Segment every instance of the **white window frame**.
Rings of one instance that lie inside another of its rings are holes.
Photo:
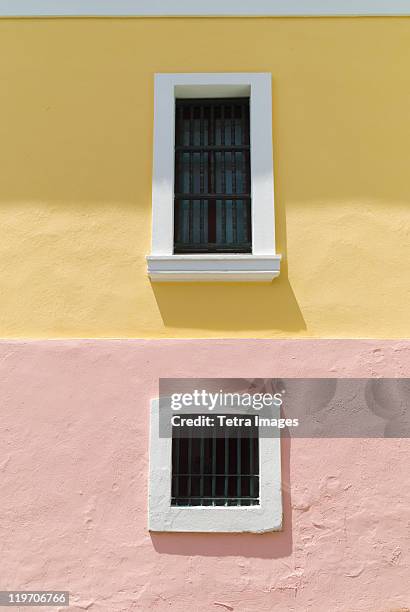
[[[269,438],[259,437],[260,493],[260,505],[239,507],[235,506],[199,506],[187,507],[171,506],[172,446],[172,437],[159,437],[159,399],[152,399],[151,404],[150,433],[149,509],[149,530],[157,532],[244,532],[261,533],[281,530],[282,526],[281,461],[280,436]],[[280,416],[273,413],[273,417]]]
[[[281,256],[276,253],[275,238],[274,184],[272,141],[272,83],[270,73],[182,73],[178,74],[155,74],[153,183],[152,196],[152,252],[147,258],[149,275],[152,281],[270,281],[279,275]],[[174,182],[175,98],[234,97],[250,96],[251,191],[252,254],[173,254],[174,240]]]

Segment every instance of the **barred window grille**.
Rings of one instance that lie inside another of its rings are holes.
[[[234,434],[225,430],[225,435],[209,437],[209,428],[204,428],[195,434],[181,436],[178,428],[173,427],[172,450],[172,473],[171,506],[250,506],[259,505],[259,443],[257,426],[252,426],[247,437],[239,430]]]
[[[174,237],[174,253],[181,253],[230,253],[247,253],[252,251],[251,232],[251,188],[250,165],[249,98],[226,99],[176,99]]]

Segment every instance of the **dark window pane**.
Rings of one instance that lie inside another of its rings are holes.
[[[175,168],[174,252],[178,253],[223,252],[251,252],[251,200],[249,122],[249,98],[232,99],[207,99],[193,100],[177,99],[176,104]]]
[[[173,437],[172,444],[172,474],[171,505],[180,506],[228,506],[259,505],[259,442],[255,427],[250,437],[209,437],[208,432],[201,437]]]

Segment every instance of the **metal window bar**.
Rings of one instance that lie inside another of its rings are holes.
[[[180,431],[173,431],[172,448],[172,471],[171,506],[244,506],[259,505],[259,442],[256,429],[246,437],[241,431],[231,432],[232,428],[226,428],[223,436],[218,436],[204,429],[194,435],[186,433],[180,438]]]
[[[247,253],[252,251],[251,210],[250,153],[249,98],[223,99],[177,99],[175,118],[175,183],[174,206],[174,253],[230,253]]]

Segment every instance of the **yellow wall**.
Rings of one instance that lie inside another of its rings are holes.
[[[232,336],[277,337],[409,337],[410,259],[410,20],[405,18],[225,19],[177,19],[74,19],[0,20],[0,336],[5,337],[191,337]],[[147,277],[144,258],[150,247],[153,72],[267,71],[273,73],[274,139],[278,249],[285,257],[282,276],[270,285],[233,284],[151,285]]]

